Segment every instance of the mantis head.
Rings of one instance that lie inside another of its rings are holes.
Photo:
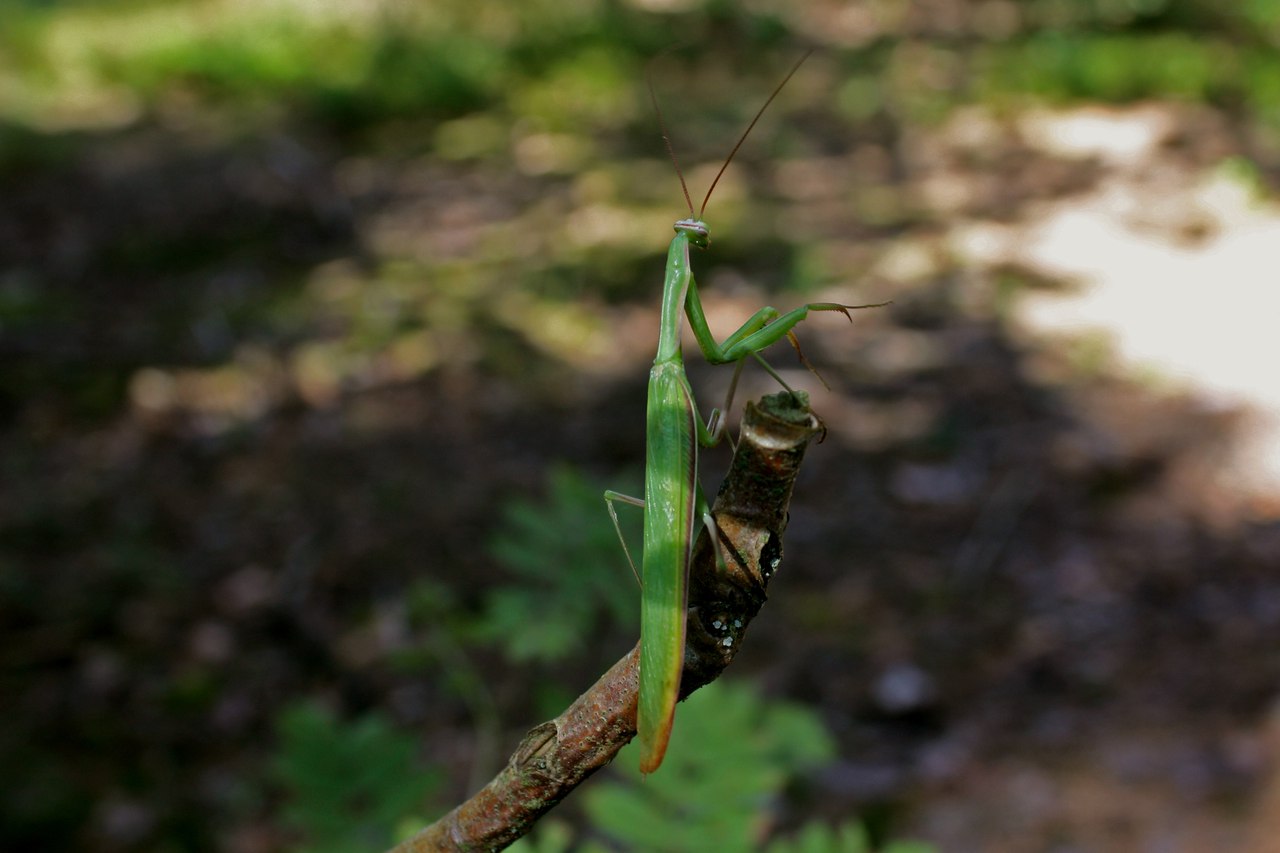
[[[698,248],[705,249],[709,244],[709,229],[706,223],[698,219],[688,218],[677,221],[673,227],[676,233],[682,233],[686,235],[690,243]]]

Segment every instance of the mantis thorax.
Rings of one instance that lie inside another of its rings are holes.
[[[707,248],[709,241],[709,228],[706,223],[697,219],[690,218],[677,221],[673,227],[676,232],[685,234],[688,238],[690,243],[699,248]]]

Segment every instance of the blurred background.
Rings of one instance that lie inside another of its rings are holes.
[[[527,849],[773,849],[807,836],[840,851],[910,837],[944,851],[1266,851],[1280,833],[1280,576],[1280,402],[1276,247],[1280,246],[1280,0],[882,0],[804,3],[685,0],[0,1],[0,763],[5,769],[0,846],[7,850],[375,850],[450,808],[497,770],[526,730],[553,715],[635,642],[637,591],[599,497],[603,488],[640,489],[644,396],[670,224],[687,212],[644,87],[651,78],[696,203],[751,115],[804,50],[815,50],[747,141],[707,208],[713,246],[693,259],[712,326],[723,337],[760,305],[894,300],[890,308],[812,317],[798,331],[828,393],[780,346],[771,361],[813,398],[829,430],[798,482],[783,567],[727,678],[682,706],[669,765],[639,786],[627,753],[551,815]],[[707,368],[687,344],[690,376],[704,411],[723,397],[730,370]],[[702,484],[713,491],[729,458],[724,448],[704,456]],[[738,400],[776,390],[749,364]]]

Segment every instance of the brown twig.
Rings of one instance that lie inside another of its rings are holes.
[[[821,424],[809,409],[806,394],[783,392],[747,405],[736,452],[713,507],[726,567],[720,568],[706,531],[697,539],[691,564],[686,655],[681,690],[682,698],[717,678],[736,654],[747,626],[764,603],[766,587],[781,558],[781,540],[794,481],[808,443],[821,432]],[[391,853],[500,850],[528,832],[538,820],[594,772],[607,764],[635,734],[639,651],[638,645],[604,674],[560,716],[529,731],[505,766],[483,790],[396,848]]]

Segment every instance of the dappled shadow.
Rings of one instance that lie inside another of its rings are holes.
[[[636,241],[610,192],[548,172],[506,177],[478,162],[421,161],[403,152],[351,154],[320,130],[184,130],[148,122],[100,135],[28,135],[24,170],[8,172],[0,222],[6,316],[1,336],[6,493],[0,502],[5,580],[5,763],[35,770],[6,806],[13,841],[103,849],[167,839],[193,849],[281,849],[262,772],[275,711],[298,695],[319,694],[352,711],[381,707],[418,730],[461,794],[474,721],[411,611],[421,578],[458,613],[471,613],[504,576],[486,550],[498,508],[509,496],[537,494],[553,461],[567,460],[605,479],[642,461],[644,390],[664,229]],[[785,564],[739,663],[775,691],[818,706],[848,755],[807,792],[825,813],[910,810],[920,830],[951,850],[1006,833],[1009,789],[1030,775],[1045,795],[1016,811],[1029,850],[1067,823],[1082,838],[1104,830],[1062,805],[1081,778],[1159,797],[1125,843],[1193,808],[1227,824],[1266,762],[1253,733],[1280,685],[1279,530],[1210,476],[1235,437],[1236,413],[1183,394],[1160,393],[1018,332],[1003,300],[1064,284],[1012,265],[966,266],[939,237],[946,217],[931,212],[918,138],[884,118],[858,138],[848,185],[782,181],[732,236],[695,261],[718,329],[759,306],[758,281],[780,282],[806,264],[868,270],[856,292],[896,300],[888,310],[814,319],[802,330],[807,352],[835,389],[814,399],[830,430],[798,483]],[[948,165],[981,188],[947,215],[1012,221],[1033,204],[1095,188],[1107,170],[1012,143]],[[472,653],[513,733],[536,721],[528,697],[554,675],[536,667],[516,669],[484,649]],[[635,639],[604,624],[554,680],[578,688]],[[832,163],[793,161],[792,177],[824,175],[849,143],[837,121],[809,116],[808,128]],[[690,357],[693,384],[704,403],[719,396],[726,377]],[[640,185],[659,172],[648,159],[616,168]],[[920,266],[883,260],[904,244],[931,258]],[[708,486],[726,457],[708,454]],[[591,292],[596,262],[609,297]],[[765,168],[744,157],[754,187]],[[595,183],[625,180],[600,168]]]
[[[110,416],[124,404],[127,380],[136,369],[149,365],[206,365],[224,362],[236,348],[264,337],[269,343],[288,336],[290,317],[278,317],[311,268],[323,259],[361,254],[349,209],[333,184],[333,156],[283,133],[238,139],[226,129],[142,127],[117,132],[38,135],[18,129],[0,129],[5,136],[21,135],[21,151],[9,152],[18,165],[5,176],[5,203],[0,209],[0,245],[4,245],[6,321],[0,343],[6,365],[0,410],[9,420],[38,411],[44,417]],[[31,168],[33,160],[42,159],[47,168]]]

